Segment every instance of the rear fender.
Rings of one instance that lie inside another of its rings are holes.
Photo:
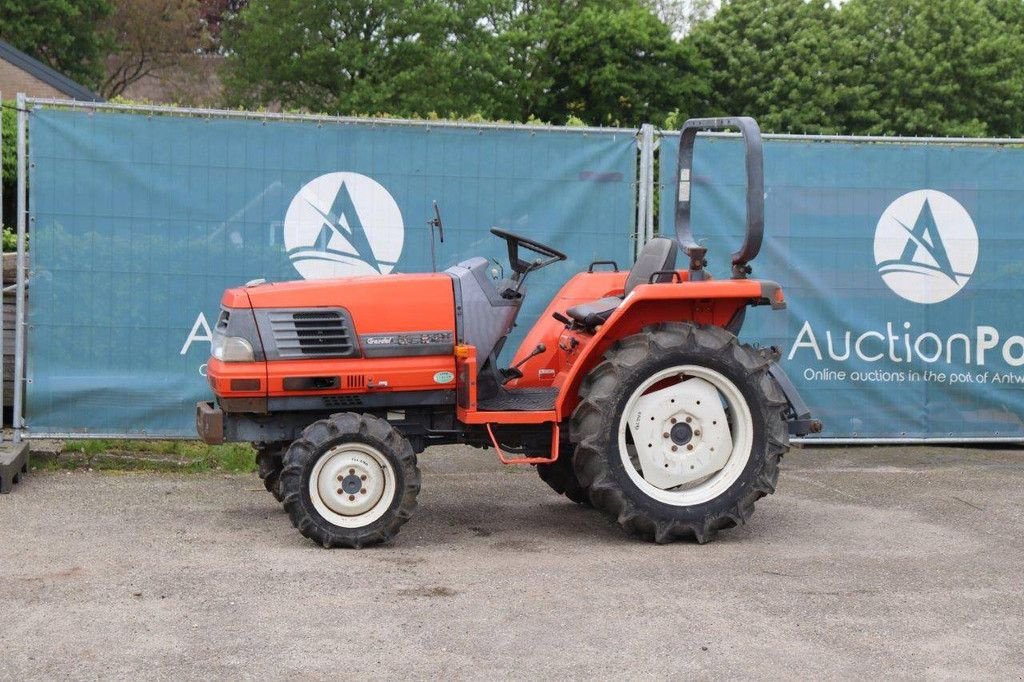
[[[604,354],[616,341],[640,332],[644,327],[663,322],[689,322],[726,327],[749,305],[769,305],[774,309],[785,308],[781,287],[775,282],[737,279],[641,285],[636,287],[604,324],[597,329],[591,342],[579,351],[580,355],[563,379],[555,407],[559,420],[567,418],[578,404],[578,392],[583,379],[601,360]]]

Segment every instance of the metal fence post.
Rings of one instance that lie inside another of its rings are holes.
[[[647,156],[648,174],[647,188],[648,196],[647,202],[648,210],[647,209],[645,228],[646,240],[654,239],[654,216],[656,211],[655,198],[655,185],[657,181],[654,171],[655,152],[658,146],[658,141],[655,134],[655,129],[653,125],[647,124],[647,138],[645,143],[648,150]]]
[[[637,238],[637,253],[653,236],[653,183],[654,125],[645,123],[641,126],[639,144],[640,149],[637,216],[635,233]]]
[[[13,400],[12,423],[14,430],[13,442],[20,442],[22,438],[23,417],[24,374],[25,264],[25,245],[27,210],[27,121],[28,116],[24,93],[18,93],[16,98],[17,110],[17,236],[16,281],[15,347],[14,395]]]
[[[639,161],[636,192],[637,202],[637,210],[635,223],[633,227],[632,234],[634,241],[633,255],[634,259],[638,256],[641,248],[646,241],[643,230],[647,208],[646,203],[647,199],[646,188],[647,183],[645,158],[646,150],[643,126],[642,125],[637,141],[640,156]]]

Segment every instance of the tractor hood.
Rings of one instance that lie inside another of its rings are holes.
[[[253,308],[319,307],[341,304],[342,298],[349,302],[354,298],[377,298],[374,302],[378,306],[386,301],[390,304],[402,304],[391,298],[397,295],[411,295],[421,292],[413,298],[440,294],[446,291],[450,299],[452,289],[451,278],[444,273],[431,274],[406,274],[367,276],[319,280],[305,280],[275,283],[266,283],[230,290],[229,292],[245,292]]]
[[[344,309],[354,324],[358,335],[398,332],[412,332],[455,331],[455,315],[452,277],[442,273],[398,274],[379,276],[366,276],[321,280],[258,284],[226,290],[221,303],[226,308],[253,308],[259,318],[261,310],[293,311],[315,308]]]

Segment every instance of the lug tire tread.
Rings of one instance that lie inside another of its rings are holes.
[[[257,473],[267,491],[280,503],[283,499],[280,486],[280,475],[283,468],[283,457],[288,445],[277,443],[262,443],[254,445],[256,452]]]
[[[284,465],[280,476],[284,507],[292,523],[301,534],[326,548],[358,548],[386,542],[395,536],[403,524],[410,519],[417,505],[417,497],[421,487],[421,478],[416,456],[409,441],[385,420],[367,414],[339,413],[313,423],[306,427],[299,438],[292,442],[284,456]],[[320,517],[308,499],[308,484],[304,472],[311,469],[323,451],[347,440],[353,440],[370,444],[390,460],[400,480],[396,480],[396,500],[382,517],[363,528],[343,528],[329,523]]]
[[[550,464],[537,464],[536,469],[540,478],[557,493],[563,495],[574,503],[590,506],[589,497],[587,491],[582,485],[577,477],[573,468],[572,453],[571,448],[564,448],[557,460]]]
[[[769,364],[778,357],[775,351],[741,344],[733,334],[721,327],[672,322],[647,327],[639,333],[615,342],[581,384],[580,401],[571,418],[570,435],[575,446],[572,461],[578,483],[587,493],[591,504],[630,533],[661,544],[681,539],[690,539],[702,544],[711,540],[719,530],[745,524],[751,518],[756,500],[775,492],[781,459],[790,446],[783,415],[787,402],[781,389],[768,372]],[[620,415],[615,413],[618,403],[624,404],[626,382],[668,355],[681,352],[691,357],[717,358],[733,369],[748,389],[746,396],[753,396],[758,404],[750,404],[753,419],[761,414],[763,448],[759,448],[756,438],[751,454],[752,460],[736,482],[718,498],[690,507],[674,507],[672,514],[659,511],[670,506],[653,502],[637,488],[634,494],[652,503],[643,505],[629,495],[610,470],[609,458],[618,458],[618,442],[610,437],[609,423],[618,426]]]

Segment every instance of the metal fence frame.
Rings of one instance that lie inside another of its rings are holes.
[[[17,221],[15,343],[14,394],[12,414],[13,442],[35,438],[84,438],[147,439],[145,435],[86,433],[28,433],[24,415],[26,335],[26,289],[31,276],[26,267],[26,235],[30,218],[27,200],[28,162],[27,151],[30,107],[53,107],[86,110],[189,117],[226,118],[272,121],[297,121],[337,125],[431,127],[449,127],[482,130],[527,130],[535,134],[555,134],[569,132],[599,135],[632,133],[636,136],[639,157],[637,175],[633,182],[637,201],[636,223],[628,229],[638,248],[655,236],[656,190],[664,191],[655,175],[656,155],[662,138],[678,136],[677,132],[663,131],[648,123],[642,125],[639,130],[599,127],[575,127],[502,123],[354,117],[309,114],[243,111],[204,108],[88,102],[49,98],[31,98],[20,92],[16,98],[17,122]],[[1024,146],[1023,138],[908,137],[783,134],[764,134],[764,140],[779,140],[897,144],[945,144],[1001,146]],[[793,443],[810,445],[853,444],[862,445],[953,444],[989,443],[1024,444],[1024,437],[993,437],[987,438],[795,438]],[[3,320],[0,314],[0,359],[3,351]],[[734,133],[701,133],[717,137],[739,137]],[[0,397],[3,390],[3,372],[0,372]],[[2,219],[2,190],[0,190],[0,219]],[[4,288],[0,268],[0,292]]]

